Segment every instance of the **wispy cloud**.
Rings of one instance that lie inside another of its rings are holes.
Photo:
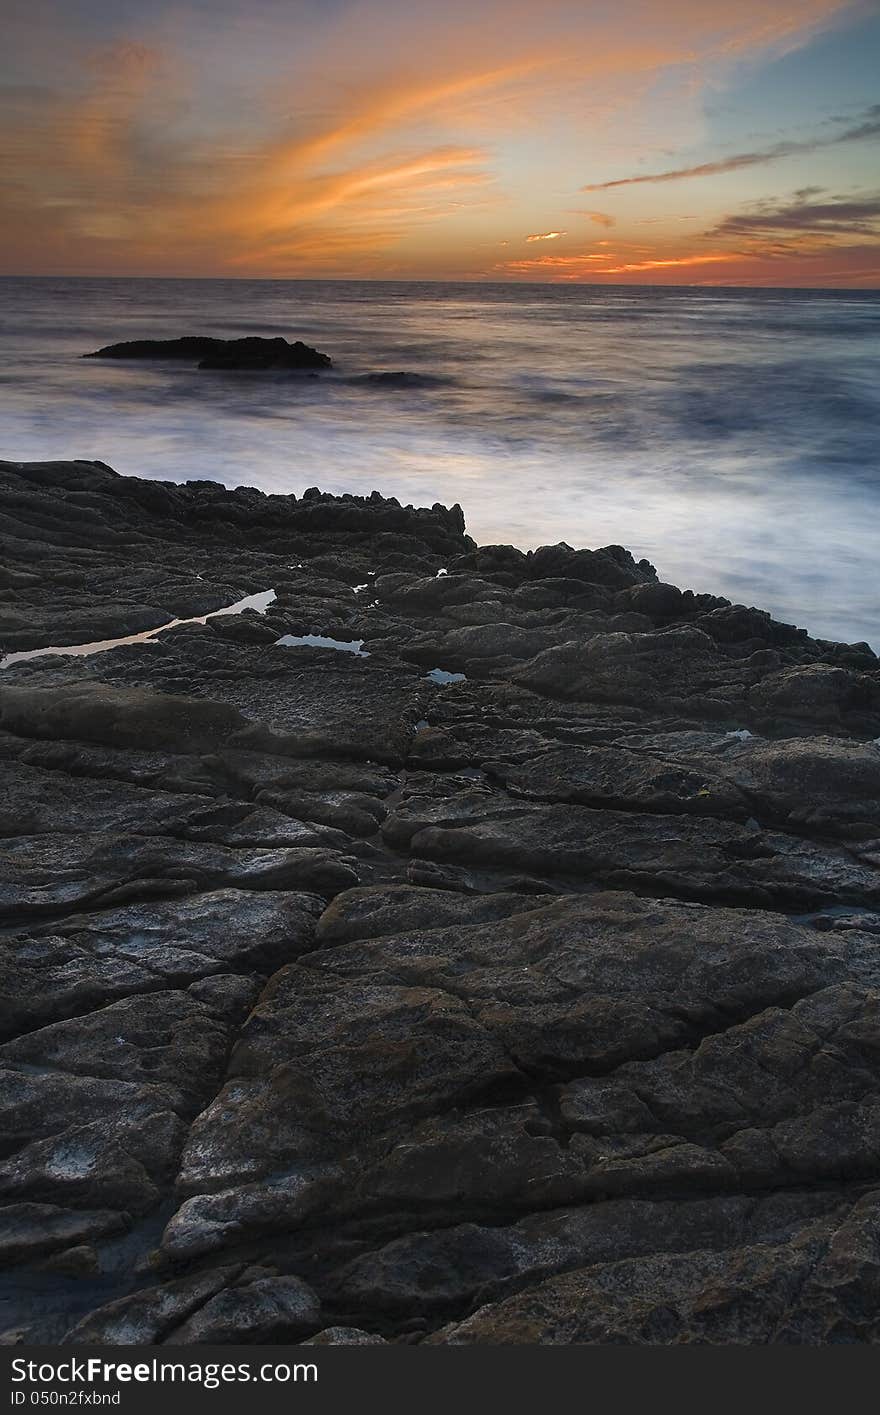
[[[554,240],[558,239],[565,236],[568,233],[564,231],[550,231],[550,232],[526,235],[526,243],[531,243]]]
[[[562,272],[584,268],[591,262],[607,261],[610,257],[606,254],[593,253],[565,256],[547,256],[507,261],[495,268],[516,273],[526,273],[539,271]]]
[[[600,277],[651,271],[665,271],[677,268],[738,262],[746,258],[741,253],[726,251],[691,253],[668,257],[627,260],[605,250],[601,253],[589,253],[567,256],[548,256],[504,262],[500,268],[513,275],[528,275],[566,281],[575,281]]]
[[[710,253],[693,254],[677,257],[650,259],[634,262],[627,262],[614,266],[603,268],[600,273],[604,275],[663,270],[680,267],[687,267],[722,264],[741,261],[746,258],[742,253],[721,251]]]
[[[724,237],[759,237],[793,234],[805,234],[831,238],[880,235],[880,195],[856,198],[832,197],[823,201],[807,200],[804,192],[796,194],[794,200],[782,204],[758,203],[745,210],[725,217],[709,234]],[[817,188],[805,189],[811,198],[817,194]]]
[[[589,209],[575,209],[572,214],[580,215],[585,217],[594,223],[605,228],[609,228],[615,225],[615,218],[611,215],[601,211]]]
[[[649,174],[639,174],[584,186],[582,191],[598,191],[649,183],[661,183],[721,174],[768,163],[790,156],[813,152],[842,144],[880,137],[880,105],[874,105],[868,109],[859,123],[841,133],[804,140],[783,141],[766,148],[738,154],[696,165],[671,169]]]

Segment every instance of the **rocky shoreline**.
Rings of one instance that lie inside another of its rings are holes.
[[[207,1342],[658,1343],[873,1342],[880,1333],[880,665],[868,646],[833,644],[712,595],[678,591],[622,549],[477,547],[458,507],[414,509],[380,497],[270,496],[202,481],[181,486],[120,477],[101,463],[0,463],[0,651],[17,656],[0,669],[3,1154],[0,1164],[5,1341],[176,1344]],[[119,638],[210,615],[105,652],[20,657],[28,651]],[[215,612],[268,590],[276,596],[261,611]],[[296,643],[311,636],[356,652]]]

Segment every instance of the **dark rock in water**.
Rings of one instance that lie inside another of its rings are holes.
[[[206,357],[224,345],[226,341],[206,336],[184,336],[176,339],[162,340],[149,339],[126,341],[102,347],[96,351],[83,355],[84,358],[151,359],[181,359],[195,362]]]
[[[281,337],[265,338],[252,336],[229,340],[199,336],[185,336],[169,340],[138,340],[109,345],[82,357],[91,358],[185,360],[196,362],[202,369],[255,370],[314,370],[332,368],[332,359],[298,340],[291,343]]]
[[[381,496],[267,496],[202,480],[179,486],[120,477],[101,463],[0,464],[0,638],[21,653],[0,668],[0,1258],[17,1267],[5,1341],[153,1344],[234,1343],[847,1343],[880,1341],[880,666],[867,645],[830,645],[755,609],[669,586],[621,548],[474,546],[459,507],[408,508]],[[99,652],[27,658],[30,649],[124,635],[268,592],[246,611],[186,624]]]
[[[298,340],[291,344],[282,338],[269,339],[252,337],[227,341],[209,351],[199,364],[200,369],[258,370],[281,369],[326,369],[333,365],[329,356],[320,352]]]
[[[367,383],[378,387],[399,388],[412,388],[429,387],[441,381],[430,376],[406,371],[376,371],[361,376],[354,381],[361,383]]]

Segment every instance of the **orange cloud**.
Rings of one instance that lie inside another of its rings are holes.
[[[601,273],[594,263],[607,261],[609,257],[606,252],[589,254],[553,257],[549,256],[507,261],[496,266],[495,270],[509,276],[524,276],[540,279],[548,278],[552,281],[578,281]]]
[[[469,189],[483,190],[487,179],[477,166],[482,154],[472,149],[441,149],[404,160],[372,163],[327,177],[302,177],[280,196],[274,184],[249,191],[244,213],[236,203],[218,213],[219,227],[228,230],[238,246],[229,257],[229,264],[246,267],[258,262],[269,268],[282,269],[286,263],[307,264],[322,268],[347,255],[361,257],[383,250],[416,224],[437,218],[455,208]]]
[[[609,214],[595,210],[575,210],[573,214],[584,216],[596,224],[606,228],[609,228],[615,225],[615,218]]]
[[[326,130],[308,137],[282,141],[268,149],[267,158],[273,168],[288,161],[296,168],[325,158],[335,150],[399,125],[405,120],[437,110],[444,112],[449,105],[461,100],[505,89],[512,81],[534,73],[550,63],[549,56],[534,56],[510,64],[430,79],[411,80],[405,75],[389,82],[385,79],[374,87],[367,87],[353,96],[351,111],[345,113]]]
[[[146,273],[373,274],[391,262],[416,274],[443,274],[451,265],[466,271],[517,219],[525,230],[536,191],[570,201],[584,149],[627,150],[627,115],[661,72],[687,73],[693,92],[732,57],[792,44],[843,6],[845,0],[743,0],[725,9],[704,0],[619,0],[614,7],[584,6],[582,0],[490,0],[449,0],[441,7],[415,7],[403,0],[353,1],[331,22],[317,6],[312,21],[305,6],[217,4],[218,23],[207,22],[202,0],[180,0],[170,21],[160,6],[149,30],[84,58],[75,7],[58,0],[34,0],[43,19],[33,45],[52,80],[0,93],[0,154],[4,191],[0,203],[7,269]],[[613,258],[585,255],[575,265],[536,268],[561,279]],[[615,224],[607,213],[588,210],[581,214],[603,228]],[[526,242],[559,241],[564,231],[537,231]]]
[[[532,259],[506,262],[498,268],[517,275],[547,275],[554,280],[578,280],[600,276],[627,274],[648,271],[662,271],[677,268],[742,261],[747,257],[737,252],[713,252],[629,261],[622,261],[607,251],[567,256],[546,256]]]
[[[524,259],[505,262],[497,268],[511,270],[559,269],[579,266],[588,261],[605,261],[611,258],[608,254],[587,254],[564,256],[546,256],[530,259]]]
[[[742,261],[745,257],[739,252],[715,252],[707,254],[698,254],[672,258],[652,259],[636,262],[630,262],[606,268],[597,273],[604,274],[616,274],[665,269],[675,267],[684,267]]]

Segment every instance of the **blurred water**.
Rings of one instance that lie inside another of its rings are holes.
[[[820,636],[880,642],[880,293],[844,292],[331,282],[46,279],[0,279],[0,458],[99,458],[126,474],[173,480],[206,478],[297,494],[312,484],[329,491],[382,492],[416,504],[460,501],[476,540],[512,542],[524,548],[563,539],[576,546],[617,542],[654,561],[663,579],[764,607]],[[196,371],[188,366],[80,361],[79,354],[117,340],[185,333],[237,336],[252,333],[300,338],[333,355],[335,372],[317,377]],[[365,374],[400,369],[422,376],[410,387],[365,380]]]

